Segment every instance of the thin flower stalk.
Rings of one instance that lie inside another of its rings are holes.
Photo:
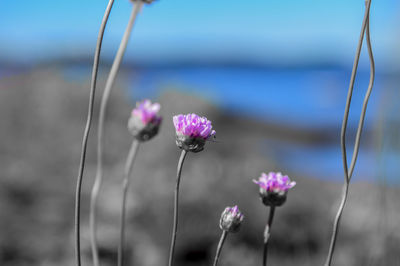
[[[160,107],[161,107],[159,103],[153,103],[149,100],[145,100],[137,103],[136,108],[134,108],[128,121],[128,129],[134,138],[126,162],[124,170],[124,177],[122,187],[122,198],[120,224],[120,235],[118,249],[118,266],[122,266],[124,262],[125,228],[126,205],[127,201],[130,182],[130,178],[134,161],[136,157],[137,151],[140,143],[152,139],[158,132],[163,118],[159,115]]]
[[[174,254],[175,248],[176,239],[178,224],[178,217],[179,197],[179,190],[181,177],[182,167],[187,154],[187,150],[182,150],[181,153],[180,158],[178,163],[177,172],[176,184],[174,194],[174,213],[173,228],[171,242],[170,246],[169,261],[168,265],[171,266],[173,265]]]
[[[218,244],[216,255],[215,257],[213,266],[217,266],[222,249],[224,243],[228,233],[235,233],[239,231],[244,218],[243,214],[242,214],[239,209],[238,206],[230,207],[225,208],[225,209],[221,215],[220,222],[219,226],[223,232],[222,233],[220,240]]]
[[[218,264],[219,259],[222,249],[224,243],[228,234],[228,232],[224,230],[223,229],[218,245],[216,255],[214,259],[214,261],[213,266],[217,266]]]
[[[367,0],[365,13],[362,27],[352,73],[351,78],[342,127],[341,136],[341,145],[344,170],[344,182],[340,206],[334,221],[333,230],[328,255],[325,266],[329,266],[331,265],[341,219],[344,208],[347,201],[350,183],[356,164],[360,146],[360,141],[365,119],[366,111],[371,92],[373,87],[375,76],[375,66],[370,36],[370,12],[371,0]],[[364,36],[364,33],[366,36],[366,40],[370,62],[370,79],[367,91],[364,100],[356,135],[354,148],[350,166],[348,170],[347,159],[347,155],[345,139],[346,139],[346,132],[351,101],[355,79]]]
[[[122,201],[120,223],[120,240],[118,248],[118,266],[122,266],[124,263],[124,253],[125,233],[125,225],[126,207],[128,191],[129,190],[130,178],[133,166],[134,160],[135,160],[139,145],[139,141],[136,139],[134,139],[131,146],[126,162],[124,172],[124,176],[122,190]]]
[[[270,235],[271,228],[274,216],[275,210],[275,206],[270,206],[270,210],[268,220],[264,233],[264,243],[263,260],[263,264],[261,265],[265,266],[267,265],[268,247],[268,242]]]
[[[290,179],[287,175],[283,175],[279,172],[269,172],[268,174],[262,173],[258,180],[253,180],[253,182],[259,186],[259,195],[261,200],[264,205],[270,208],[268,220],[264,232],[264,241],[263,260],[262,265],[265,266],[267,265],[268,242],[270,237],[272,224],[276,207],[282,206],[286,202],[287,198],[288,191],[293,188],[296,184],[296,182],[290,180]]]
[[[75,220],[74,224],[75,228],[75,246],[76,264],[79,266],[81,265],[80,240],[80,214],[81,194],[81,190],[86,157],[87,145],[92,122],[95,96],[100,54],[101,52],[102,43],[105,30],[111,10],[114,4],[114,0],[110,0],[106,8],[101,24],[98,35],[95,52],[92,72],[90,92],[89,101],[88,113],[87,118],[82,144],[79,169],[77,180],[76,194],[75,205]]]
[[[187,152],[197,153],[203,150],[207,140],[215,136],[216,132],[213,128],[211,122],[205,117],[201,117],[193,113],[185,115],[180,114],[173,117],[173,121],[176,132],[176,146],[182,150],[177,169],[177,177],[174,195],[174,217],[170,249],[168,264],[169,266],[173,265],[175,246],[178,223],[179,192],[179,188],[181,176],[182,166],[186,156]]]
[[[368,87],[363,103],[362,110],[358,126],[355,140],[355,144],[353,152],[354,156],[353,156],[351,161],[349,175],[349,179],[351,179],[356,163],[358,156],[359,150],[362,131],[363,130],[366,113],[367,108],[370,96],[371,95],[375,79],[375,64],[374,59],[371,42],[370,31],[370,14],[368,13],[367,23],[366,28],[366,40],[368,52],[370,63],[370,79]]]
[[[139,12],[142,7],[144,2],[140,1],[135,1],[133,6],[132,13],[115,58],[110,71],[101,100],[98,128],[97,155],[97,167],[95,181],[91,192],[90,215],[90,239],[94,266],[99,266],[99,258],[98,253],[97,238],[96,234],[97,230],[97,223],[96,219],[97,213],[97,204],[99,192],[102,185],[103,173],[103,140],[105,116],[109,97],[112,89],[128,43],[133,27]]]

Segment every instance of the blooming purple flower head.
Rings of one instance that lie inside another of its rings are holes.
[[[179,148],[183,149],[187,151],[198,152],[204,149],[205,141],[212,137],[217,133],[212,128],[211,120],[210,122],[206,117],[201,117],[195,114],[191,114],[183,115],[181,114],[173,117],[173,121],[176,131],[176,142]]]
[[[181,115],[174,116],[173,119],[174,124],[177,134],[183,135],[194,138],[200,138],[207,139],[216,134],[215,130],[212,130],[212,126],[211,122],[205,117],[201,117],[195,114],[189,114],[185,115],[179,114]]]
[[[262,173],[258,180],[253,180],[253,182],[257,184],[262,188],[268,191],[278,192],[282,191],[286,191],[285,192],[296,185],[296,182],[292,181],[291,182],[289,178],[287,175],[283,176],[280,172],[277,173],[273,172],[269,172],[268,175],[266,173]]]
[[[233,206],[235,207],[226,207],[221,216],[220,223],[220,228],[225,231],[230,232],[236,232],[239,230],[244,217],[242,213],[240,211],[237,206]]]
[[[147,99],[143,101],[136,104],[136,108],[132,110],[131,116],[128,123],[128,128],[133,135],[139,140],[143,141],[148,140],[155,136],[158,132],[162,119],[159,114],[160,108],[160,104],[156,103],[151,103],[151,101]]]
[[[253,182],[259,185],[260,189],[259,193],[264,204],[268,206],[280,206],[286,201],[287,191],[296,185],[296,182],[290,180],[288,176],[283,176],[279,171],[278,173],[272,172],[267,173],[262,173],[258,180],[253,180]]]
[[[132,112],[132,116],[139,117],[143,124],[147,124],[161,119],[161,118],[158,113],[159,113],[160,109],[160,104],[158,103],[151,103],[151,101],[147,99],[146,99],[141,102],[136,103],[136,107]]]

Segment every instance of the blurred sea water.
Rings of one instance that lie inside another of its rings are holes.
[[[172,88],[191,93],[210,100],[226,112],[236,115],[279,125],[310,130],[321,130],[333,135],[337,135],[336,142],[323,145],[305,145],[294,142],[288,143],[277,140],[264,140],[269,148],[275,150],[275,155],[293,171],[297,169],[316,177],[342,181],[343,171],[339,139],[351,70],[332,68],[276,69],[244,67],[198,67],[180,68],[156,68],[133,71],[130,92],[133,99],[157,96],[163,89]],[[376,181],[377,175],[382,177],[382,173],[377,173],[381,163],[377,157],[385,155],[387,164],[384,168],[391,184],[398,183],[397,178],[398,167],[395,161],[400,159],[399,152],[390,148],[390,138],[385,138],[385,143],[381,143],[384,139],[377,139],[376,132],[383,129],[385,122],[384,116],[392,117],[396,112],[387,109],[387,94],[390,89],[385,75],[378,73],[368,107],[362,144],[354,179],[361,180]],[[362,71],[358,74],[353,96],[349,120],[348,157],[352,154],[354,132],[357,126],[365,93],[369,82],[369,73]],[[383,153],[382,146],[386,147]],[[381,151],[377,150],[380,145]]]
[[[278,126],[309,131],[319,131],[335,137],[335,141],[321,145],[310,145],[294,141],[288,142],[277,139],[266,139],[260,149],[265,146],[268,153],[272,153],[291,171],[300,171],[314,177],[342,182],[343,176],[340,142],[340,131],[347,94],[351,70],[331,67],[321,68],[294,68],[282,69],[259,67],[204,66],[170,67],[155,67],[133,68],[128,71],[127,79],[128,91],[133,102],[145,98],[156,98],[166,90],[176,90],[203,98],[212,102],[225,113]],[[391,184],[398,184],[397,177],[398,168],[396,163],[400,158],[400,154],[393,144],[394,137],[379,138],[378,131],[389,130],[396,117],[395,105],[389,95],[393,87],[387,74],[378,73],[368,107],[365,122],[365,126],[359,158],[353,180],[375,182],[383,177],[379,169],[385,169],[385,175]],[[369,82],[369,73],[361,70],[357,76],[349,118],[348,159],[352,153],[354,133],[357,126],[365,93]],[[83,78],[81,66],[65,68],[64,73],[69,79]]]
[[[285,123],[305,128],[335,127],[341,123],[347,94],[347,90],[351,72],[339,69],[274,69],[243,67],[192,67],[188,68],[157,68],[134,71],[138,73],[132,75],[132,96],[138,98],[153,97],[166,88],[175,88],[207,98],[212,101],[224,110],[241,115],[248,116],[268,122]],[[350,118],[350,125],[357,123],[363,99],[369,80],[369,73],[360,73],[358,77],[357,85],[354,90],[352,114]],[[367,126],[371,126],[376,116],[377,103],[381,93],[382,84],[378,75],[376,84],[368,110]]]
[[[290,143],[275,139],[265,139],[264,146],[268,146],[268,152],[273,154],[291,171],[299,170],[312,176],[342,182],[343,171],[339,139],[351,70],[331,67],[321,68],[295,68],[281,69],[260,67],[202,66],[179,67],[156,67],[132,68],[127,76],[130,96],[134,102],[143,98],[156,98],[165,90],[176,90],[210,100],[225,113],[276,125],[310,131],[323,131],[330,135],[337,135],[336,141],[322,145],[307,145],[303,143],[291,142]],[[391,184],[397,184],[397,168],[396,160],[400,159],[400,153],[390,143],[394,138],[378,139],[377,132],[391,125],[396,112],[388,107],[390,103],[388,94],[392,89],[387,74],[378,73],[367,111],[361,149],[354,177],[355,180],[377,182],[378,175],[382,176],[378,169],[385,168],[385,175]],[[348,147],[349,159],[352,152],[353,140],[369,79],[369,72],[359,71],[357,78],[350,113]],[[65,69],[64,74],[70,79],[77,79],[84,71],[78,66]],[[385,167],[382,166],[382,155],[385,159]]]

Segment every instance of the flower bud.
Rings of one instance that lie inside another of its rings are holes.
[[[195,114],[189,114],[185,115],[179,114],[181,115],[174,116],[173,120],[176,131],[176,143],[179,148],[188,151],[195,152],[199,152],[203,150],[207,140],[212,137],[216,134],[215,130],[212,130],[212,126],[211,121],[204,117],[201,117]]]
[[[283,176],[280,172],[276,173],[271,171],[268,175],[264,173],[260,176],[258,180],[253,180],[253,182],[259,185],[259,194],[263,203],[267,206],[280,206],[284,204],[286,200],[288,190],[295,186],[296,182],[291,181],[288,176]]]
[[[152,138],[158,133],[159,129],[162,119],[159,115],[160,105],[157,103],[152,104],[150,100],[145,100],[136,104],[138,105],[136,107],[132,112],[131,116],[128,122],[128,128],[130,132],[134,137],[140,141],[146,141]]]
[[[238,232],[239,230],[244,217],[242,213],[240,211],[237,206],[233,206],[235,207],[227,207],[223,212],[220,219],[220,228],[225,231],[231,233]]]

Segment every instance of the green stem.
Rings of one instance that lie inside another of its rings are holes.
[[[182,168],[185,158],[187,154],[187,151],[183,150],[182,150],[177,169],[177,175],[175,191],[174,196],[174,214],[173,229],[170,247],[169,260],[169,266],[172,266],[173,264],[174,255],[176,238],[178,225],[178,215],[179,195],[179,190],[181,175]]]

